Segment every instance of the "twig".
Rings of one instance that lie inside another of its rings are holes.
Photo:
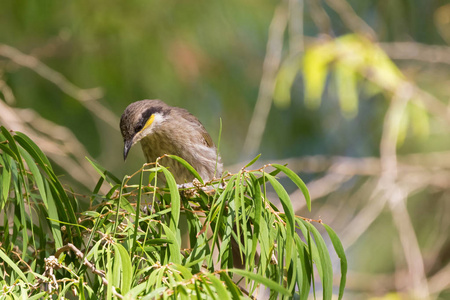
[[[280,4],[276,9],[270,26],[265,59],[264,59],[262,79],[261,79],[257,102],[255,107],[244,144],[243,152],[248,156],[253,155],[257,150],[261,142],[263,133],[265,129],[272,102],[272,98],[275,86],[275,78],[281,62],[283,43],[283,36],[286,26],[288,17],[288,13],[284,4]]]
[[[60,73],[52,69],[33,56],[27,55],[8,45],[0,44],[0,56],[8,58],[15,63],[21,66],[26,67],[34,71],[41,76],[53,83],[65,93],[78,101],[95,115],[115,129],[118,130],[118,117],[108,109],[95,101],[101,98],[103,94],[100,88],[88,89],[82,89],[76,86],[72,83]]]
[[[420,299],[426,299],[429,295],[422,255],[421,254],[416,235],[406,208],[405,202],[407,198],[407,192],[397,184],[398,175],[396,150],[401,120],[406,108],[407,103],[412,97],[414,90],[412,86],[408,84],[403,84],[397,90],[392,100],[384,121],[383,130],[380,146],[380,155],[382,170],[382,175],[379,182],[380,189],[382,189],[389,200],[391,211],[393,215],[394,223],[398,231],[405,259],[408,266],[409,274],[409,281],[414,291]]]
[[[83,264],[87,266],[93,273],[97,275],[101,278],[104,285],[108,285],[108,282],[104,271],[96,269],[94,265],[86,259],[81,251],[71,243],[68,243],[68,244],[62,247],[57,250],[54,256],[57,258],[64,252],[70,250],[75,253],[76,256],[80,258],[83,262]],[[115,288],[113,287],[112,289],[113,295],[123,300],[123,296],[116,292]]]
[[[378,45],[387,53],[390,58],[400,60],[414,60],[421,61],[429,63],[438,63],[450,65],[450,47],[446,46],[434,45],[429,45],[416,42],[393,42],[389,43],[379,43]]]
[[[377,35],[374,31],[364,20],[359,17],[348,2],[344,0],[326,0],[329,6],[338,13],[343,23],[354,32],[359,33],[364,35],[371,40],[375,40]]]
[[[304,0],[289,0],[289,55],[291,56],[304,51],[303,30],[303,22]]]
[[[333,35],[332,31],[331,22],[330,18],[320,3],[319,0],[308,0],[310,15],[313,21],[319,30],[322,35],[328,36]]]
[[[428,280],[429,289],[430,293],[434,293],[438,294],[444,290],[449,288],[450,286],[450,263],[446,263],[448,264],[443,267],[435,274]]]
[[[85,158],[88,154],[86,149],[78,140],[71,131],[64,127],[56,124],[41,117],[34,111],[30,109],[21,109],[9,107],[5,102],[0,101],[0,123],[6,124],[16,131],[21,131],[32,139],[54,162],[63,167],[70,176],[91,190],[93,182],[97,180],[98,175]],[[106,192],[106,189],[101,190]]]

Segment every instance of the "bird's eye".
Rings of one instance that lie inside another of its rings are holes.
[[[142,130],[143,126],[144,125],[140,124],[136,126],[135,129],[135,133],[136,133]]]

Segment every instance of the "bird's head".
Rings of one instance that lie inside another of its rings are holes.
[[[145,137],[151,134],[166,120],[167,116],[170,112],[170,107],[160,100],[142,100],[130,104],[125,110],[121,117],[120,123],[120,127],[124,142],[124,150],[123,154],[125,160],[131,147]]]

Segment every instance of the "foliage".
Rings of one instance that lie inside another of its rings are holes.
[[[144,165],[137,173],[120,180],[93,161],[92,166],[99,172],[100,178],[90,198],[90,210],[74,215],[78,208],[76,194],[63,188],[46,157],[31,139],[19,132],[11,133],[1,126],[0,146],[1,180],[1,215],[3,220],[0,255],[3,261],[1,268],[2,297],[10,299],[22,295],[32,298],[49,298],[53,294],[64,295],[75,294],[84,299],[95,299],[100,295],[130,299],[143,298],[181,298],[236,299],[242,297],[252,297],[261,285],[270,288],[270,298],[288,298],[295,294],[301,299],[307,299],[311,288],[315,290],[315,267],[323,287],[323,299],[331,299],[333,274],[330,256],[322,236],[310,220],[295,215],[289,195],[275,176],[282,171],[302,191],[310,208],[310,199],[306,186],[296,174],[285,166],[277,164],[268,165],[256,170],[247,170],[258,157],[236,174],[225,174],[221,179],[203,183],[195,170],[179,157],[169,156],[185,165],[199,180],[180,189],[168,169],[158,163]],[[341,261],[341,280],[339,299],[343,296],[347,265],[345,255],[339,239],[330,227],[318,221],[324,226]],[[282,212],[266,198],[268,183],[278,195],[283,208]],[[167,184],[166,188],[157,187],[158,173],[164,174]],[[98,193],[104,182],[111,187],[106,195]],[[191,248],[181,249],[183,238],[188,238]],[[188,227],[187,237],[183,236],[182,215]],[[132,184],[132,178],[138,178],[138,183]],[[145,207],[146,215],[140,211],[141,206]],[[270,167],[275,170],[267,172]]]

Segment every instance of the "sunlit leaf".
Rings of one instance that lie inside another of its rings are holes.
[[[7,254],[0,249],[0,257],[6,264],[10,266],[15,273],[25,282],[29,282],[28,281],[25,275],[15,263],[9,258]]]
[[[168,240],[172,241],[169,243],[170,261],[177,264],[181,264],[181,258],[180,247],[177,240],[176,235],[176,233],[174,232],[168,227],[163,223],[161,223]]]
[[[358,111],[358,93],[357,89],[356,70],[352,69],[348,64],[337,62],[334,67],[334,76],[336,84],[340,106],[343,113],[347,118],[351,118],[355,117]]]
[[[328,64],[334,59],[333,48],[325,44],[323,45],[316,45],[309,48],[305,53],[303,59],[303,68],[305,87],[305,103],[308,108],[316,108],[320,106],[322,94],[325,86],[329,69]]]
[[[301,56],[296,56],[285,61],[282,65],[277,75],[276,80],[274,92],[274,103],[277,107],[281,108],[285,108],[289,106],[291,101],[291,90],[294,80],[300,69],[302,64]]]
[[[208,274],[207,276],[211,281],[216,291],[217,295],[220,295],[220,299],[229,299],[231,300],[231,298],[228,292],[222,282],[213,274]]]
[[[168,157],[177,161],[181,164],[196,178],[203,184],[204,184],[204,182],[200,175],[198,173],[187,161],[180,157],[175,155],[167,155]]]
[[[340,259],[341,273],[340,285],[339,290],[339,300],[342,299],[343,296],[346,283],[347,267],[347,259],[345,254],[344,249],[340,240],[334,231],[331,227],[324,223],[322,223],[322,224],[326,230],[331,240],[336,253]]]
[[[166,178],[167,184],[169,188],[170,192],[171,203],[170,203],[172,210],[171,215],[172,217],[170,225],[171,230],[175,233],[178,228],[181,204],[180,201],[180,195],[178,190],[177,185],[173,176],[165,167],[162,167],[162,170]]]
[[[130,256],[128,254],[127,250],[120,244],[114,244],[116,250],[120,256],[121,262],[121,293],[126,294],[130,289],[132,281],[132,268]]]
[[[275,282],[267,278],[257,274],[243,270],[237,269],[229,269],[228,271],[245,277],[254,280],[275,291],[286,296],[290,296],[291,295],[290,291],[286,289],[282,286]]]
[[[252,165],[260,158],[261,154],[259,154],[254,158],[250,161],[250,162],[246,164],[244,168],[247,168]]]
[[[322,273],[323,297],[324,300],[330,300],[332,297],[332,286],[333,276],[332,265],[330,257],[325,243],[323,239],[318,231],[314,226],[309,223],[305,224],[309,224],[309,228],[314,237],[321,262]]]
[[[287,167],[282,165],[276,164],[271,164],[273,167],[281,171],[287,175],[297,186],[302,192],[305,198],[307,205],[309,211],[311,211],[311,202],[310,195],[308,189],[306,185],[300,177],[294,172]]]
[[[419,136],[417,137],[423,138],[429,136],[430,129],[429,116],[423,104],[419,100],[408,102],[408,111],[411,125],[414,135]]]

